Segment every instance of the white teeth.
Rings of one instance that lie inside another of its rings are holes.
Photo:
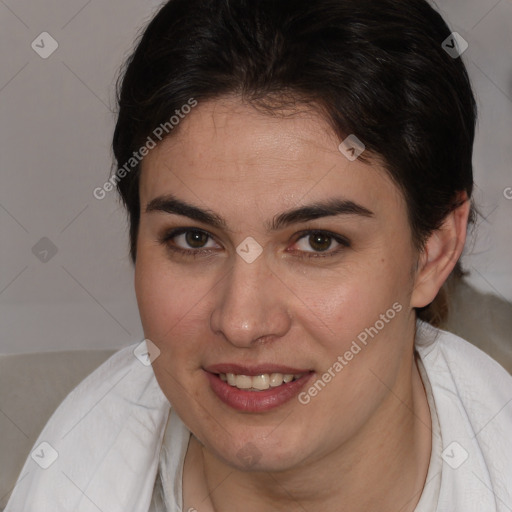
[[[250,389],[252,386],[252,377],[244,375],[237,375],[236,377],[236,381],[235,386],[240,389]]]
[[[270,375],[270,385],[271,387],[275,387],[280,386],[283,382],[283,374],[278,373],[274,373]]]
[[[270,388],[269,384],[270,378],[268,374],[264,374],[262,375],[256,376],[252,378],[252,387],[258,390],[265,390]]]
[[[234,387],[245,390],[261,391],[280,386],[284,383],[288,383],[301,377],[302,374],[295,375],[291,374],[274,373],[270,374],[263,374],[255,376],[238,375],[231,373],[219,374],[220,379],[225,382]]]

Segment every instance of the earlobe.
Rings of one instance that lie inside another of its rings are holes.
[[[416,273],[414,287],[411,298],[411,308],[423,308],[432,302],[455,266],[461,255],[465,243],[468,219],[471,205],[464,191],[460,196],[460,205],[445,217],[442,226],[430,235],[420,256]]]

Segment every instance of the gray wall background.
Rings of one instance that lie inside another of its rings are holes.
[[[148,21],[160,1],[123,0],[0,0],[0,235],[0,354],[69,349],[117,348],[143,339],[132,282],[133,272],[128,256],[128,237],[124,213],[113,191],[100,201],[91,192],[107,180],[112,162],[110,145],[114,122],[114,84],[119,66],[132,47],[135,35]],[[482,215],[478,219],[476,237],[469,242],[463,262],[471,272],[470,282],[480,290],[512,301],[512,125],[512,0],[438,0],[437,5],[449,23],[470,44],[463,56],[473,81],[480,110],[480,118],[474,158],[477,200]],[[59,46],[48,58],[42,58],[55,44],[44,32],[49,33]]]

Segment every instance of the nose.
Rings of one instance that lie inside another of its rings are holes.
[[[259,342],[267,341],[284,336],[291,327],[291,317],[288,310],[287,297],[287,289],[268,267],[263,256],[249,264],[237,256],[233,269],[223,282],[221,287],[210,318],[210,325],[213,332],[224,337],[232,345],[242,348],[247,348]]]

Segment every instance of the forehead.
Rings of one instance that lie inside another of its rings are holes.
[[[226,198],[234,205],[247,209],[247,205],[267,203],[285,206],[338,195],[374,207],[379,204],[383,208],[403,208],[403,197],[382,166],[375,162],[363,163],[359,158],[351,162],[338,148],[340,140],[325,119],[316,111],[304,108],[293,111],[268,112],[259,110],[232,97],[201,103],[180,122],[179,129],[150,152],[143,161],[140,186],[141,206],[160,194],[172,193],[194,202],[217,203],[224,208]]]

